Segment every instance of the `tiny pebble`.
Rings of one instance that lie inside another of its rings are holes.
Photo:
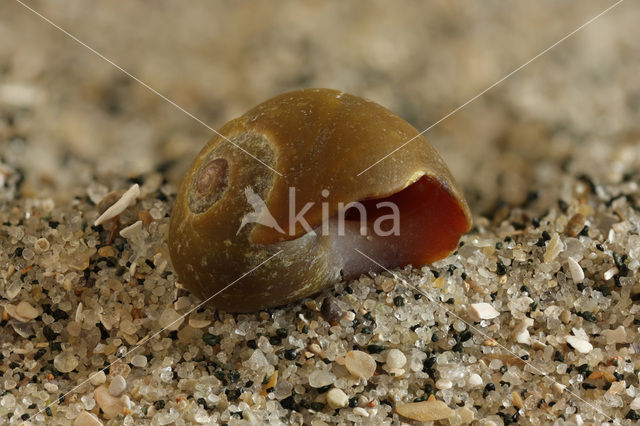
[[[619,381],[611,383],[611,385],[608,391],[608,393],[614,395],[623,393],[626,385],[624,379],[623,381]]]
[[[452,386],[453,385],[451,381],[447,379],[438,379],[435,384],[436,388],[440,389],[441,390],[450,389]]]
[[[627,343],[627,335],[626,330],[624,326],[621,325],[615,329],[611,330],[604,330],[600,333],[606,337],[607,344],[612,344]]]
[[[498,317],[500,314],[493,306],[488,303],[478,303],[470,305],[469,313],[472,318],[476,321],[484,319],[492,319]]]
[[[369,413],[363,408],[361,407],[357,407],[353,409],[353,413],[362,417],[369,417]]]
[[[328,322],[337,322],[342,315],[342,311],[335,301],[332,297],[326,297],[323,301],[321,307],[321,313],[324,319]]]
[[[100,247],[98,250],[98,255],[102,257],[106,257],[106,258],[115,256],[115,252],[113,248],[113,247],[107,245],[107,246]]]
[[[469,385],[474,387],[479,386],[483,384],[483,380],[482,380],[481,376],[475,373],[473,373],[468,377],[467,381]]]
[[[55,383],[47,382],[44,385],[45,390],[50,393],[57,392],[59,388],[58,387]]]
[[[106,376],[104,371],[101,370],[92,374],[90,377],[90,383],[95,386],[98,386],[106,382]]]
[[[518,332],[516,334],[516,340],[518,343],[525,344],[529,345],[531,343],[530,334],[528,330],[529,329],[523,328]]]
[[[94,414],[87,411],[82,411],[75,419],[72,426],[102,426],[103,424]]]
[[[403,404],[398,404],[396,407],[396,412],[401,415],[410,419],[426,422],[446,419],[450,417],[454,414],[454,411],[447,406],[444,402],[436,400],[429,400],[425,401]]]
[[[80,323],[79,323],[75,321],[70,321],[67,325],[66,329],[70,336],[77,337],[81,334],[82,331]]]
[[[513,391],[512,394],[513,404],[517,409],[521,409],[523,406],[523,401],[521,395],[517,392]]]
[[[244,362],[244,365],[253,370],[260,371],[266,368],[270,365],[266,358],[264,354],[260,349],[255,349],[252,354],[247,361]]]
[[[407,359],[403,352],[395,348],[388,351],[386,359],[386,363],[389,368],[395,369],[399,369],[403,367],[406,363]]]
[[[35,87],[17,83],[5,83],[0,86],[0,100],[2,103],[18,107],[27,108],[31,106],[43,97],[39,90]]]
[[[355,313],[351,311],[347,311],[345,312],[344,312],[341,318],[341,320],[346,321],[353,321],[355,318]]]
[[[593,346],[587,341],[583,339],[579,338],[575,336],[568,335],[565,340],[577,351],[584,354],[588,353],[593,350]]]
[[[19,316],[15,318],[19,320],[22,319],[31,320],[35,319],[38,315],[37,309],[27,302],[21,300],[16,307],[16,314]]]
[[[570,273],[573,280],[575,284],[583,282],[584,278],[584,272],[582,268],[576,260],[571,257],[568,257],[567,260],[569,268]]]
[[[110,366],[109,370],[109,374],[108,376],[112,378],[118,375],[120,375],[124,378],[126,379],[131,371],[131,367],[127,363],[121,362],[115,362]]]
[[[375,372],[377,366],[376,362],[371,355],[361,351],[349,351],[345,356],[345,366],[350,373],[355,377],[362,378],[367,380],[372,377]]]
[[[20,282],[16,281],[17,282],[14,282],[10,285],[6,287],[5,292],[5,297],[10,300],[14,299],[19,293],[22,288],[22,286]],[[13,269],[14,269],[13,265],[11,265],[8,272],[7,273],[7,278],[13,274]],[[6,306],[14,306],[12,305],[6,305],[5,308],[6,310]]]
[[[146,226],[147,226],[154,220],[153,217],[148,210],[141,210],[138,215],[140,219],[144,224]]]
[[[388,293],[394,289],[396,285],[396,282],[392,279],[388,277],[384,277],[380,286],[383,291]]]
[[[104,384],[94,389],[94,397],[96,404],[103,410],[105,419],[112,419],[123,413],[125,408],[128,408],[124,396],[116,397],[110,394],[108,388]]]
[[[572,237],[576,237],[581,231],[583,229],[586,222],[586,218],[582,213],[577,213],[572,216],[568,223],[566,227],[566,232],[568,236]]]
[[[179,311],[183,310],[192,306],[193,304],[189,297],[183,296],[178,298],[174,304],[174,309],[178,311]]]
[[[147,360],[146,356],[142,355],[136,355],[131,358],[131,364],[136,367],[143,368],[147,365]]]
[[[210,320],[198,315],[192,315],[189,319],[188,323],[192,328],[197,329],[204,328],[210,325],[211,324],[211,320]]]
[[[564,248],[564,245],[559,236],[559,234],[555,233],[549,242],[548,242],[544,256],[544,262],[549,263],[553,261]]]
[[[109,387],[109,392],[111,395],[116,397],[121,395],[125,390],[127,386],[126,380],[120,375],[116,375],[116,376],[112,378]]]
[[[469,424],[473,422],[475,418],[474,412],[470,409],[466,407],[463,406],[456,409],[455,411],[459,418],[462,424]]]
[[[639,410],[640,408],[640,397],[635,397],[631,402],[629,406],[629,408],[635,410]]]
[[[560,394],[561,393],[565,391],[566,386],[557,382],[553,384],[552,387],[554,391]]]
[[[335,408],[342,408],[347,406],[349,401],[348,397],[342,390],[337,388],[332,388],[327,394],[327,401],[330,407]]]
[[[184,319],[181,315],[172,308],[168,308],[163,311],[158,320],[160,328],[165,329],[171,331],[178,330],[183,323]]]
[[[273,389],[277,385],[278,377],[278,370],[275,370],[269,377],[267,381],[264,385],[263,388],[262,395],[266,397],[269,389]]]
[[[54,358],[54,367],[59,371],[63,373],[67,373],[72,371],[78,366],[79,362],[77,357],[71,352],[62,352]]]
[[[328,371],[324,370],[314,370],[309,376],[309,385],[314,388],[320,388],[332,384],[336,379],[335,375]]]

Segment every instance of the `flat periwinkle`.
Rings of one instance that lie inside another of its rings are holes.
[[[415,128],[384,107],[356,96],[329,89],[307,89],[282,94],[266,101],[223,126],[218,133],[198,154],[181,184],[171,216],[169,235],[169,248],[172,262],[182,285],[220,310],[231,312],[248,312],[287,304],[313,294],[343,279],[356,278],[364,273],[409,265],[420,267],[445,257],[456,248],[460,236],[470,229],[471,217],[467,203],[444,162],[435,150]]]

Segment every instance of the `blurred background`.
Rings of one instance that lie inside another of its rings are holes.
[[[423,130],[614,3],[602,0],[567,1],[348,1],[153,1],[131,0],[127,2],[60,0],[24,2],[215,129],[267,98],[289,90],[312,87],[336,88],[377,101]],[[475,214],[490,212],[500,202],[518,204],[561,188],[563,173],[586,173],[604,183],[638,167],[640,126],[640,7],[628,0],[425,134],[445,159],[464,190]],[[85,194],[90,181],[107,183],[159,170],[176,186],[190,161],[212,135],[209,130],[13,0],[0,2],[0,173],[5,181],[20,180],[22,194],[63,200]]]

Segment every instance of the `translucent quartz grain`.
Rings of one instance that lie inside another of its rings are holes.
[[[80,398],[85,409],[90,411],[91,410],[95,407],[95,402],[94,398],[90,395],[85,395]]]
[[[328,385],[333,383],[336,378],[334,374],[325,370],[314,370],[309,376],[309,385],[314,388],[320,388]]]
[[[158,321],[159,326],[163,329],[171,330],[178,330],[184,321],[184,317],[182,316],[172,308],[166,308],[162,313]]]
[[[450,380],[446,379],[438,379],[435,384],[436,388],[443,390],[444,389],[449,389],[452,387],[452,383]]]
[[[47,392],[51,392],[51,393],[59,391],[58,390],[58,386],[54,383],[48,382],[44,384],[44,387]]]
[[[17,384],[16,380],[15,380],[11,378],[6,378],[4,381],[4,386],[3,386],[5,390],[11,390],[16,388]]]
[[[147,357],[143,355],[134,355],[131,359],[131,364],[135,366],[135,367],[144,368],[147,364]]]
[[[386,363],[389,368],[403,368],[406,363],[407,359],[403,352],[397,349],[393,348],[394,349],[389,350],[386,357]]]
[[[115,375],[117,376],[112,377],[109,386],[109,393],[113,396],[120,396],[125,390],[127,386],[126,380],[120,375]]]
[[[90,383],[95,386],[98,386],[106,382],[106,376],[104,371],[100,370],[100,371],[90,374]]]
[[[564,245],[559,235],[560,234],[555,233],[547,244],[546,249],[544,256],[544,263],[548,263],[554,260],[563,249]]]
[[[10,300],[14,299],[19,293],[22,288],[22,282],[20,281],[14,281],[7,287],[6,292],[6,297]]]
[[[470,386],[474,387],[479,386],[483,384],[483,381],[480,375],[474,373],[469,376],[467,381]]]
[[[54,359],[54,367],[59,371],[63,373],[67,373],[72,371],[78,366],[79,362],[77,357],[71,352],[64,351],[57,355]]]

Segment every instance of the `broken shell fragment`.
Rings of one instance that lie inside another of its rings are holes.
[[[34,319],[39,315],[37,309],[35,308],[27,302],[21,301],[16,305],[12,305],[8,304],[4,306],[4,311],[11,317],[23,323],[28,322]]]
[[[436,400],[428,400],[426,401],[401,404],[398,404],[395,411],[402,416],[406,417],[413,420],[417,420],[423,422],[428,422],[450,418],[455,412],[447,406],[444,402]]]
[[[140,194],[139,186],[138,184],[134,184],[123,194],[121,198],[116,201],[109,207],[98,217],[94,223],[94,226],[97,226],[119,215],[126,210],[129,206],[133,205]]]
[[[456,248],[460,236],[470,229],[471,215],[463,195],[440,156],[415,128],[382,106],[355,96],[328,89],[309,89],[286,93],[266,101],[221,128],[218,135],[202,149],[183,180],[172,212],[169,234],[169,250],[174,267],[183,285],[203,300],[215,295],[209,303],[220,309],[232,312],[246,312],[286,304],[313,294],[342,279],[356,278],[363,273],[408,265],[422,266],[445,257]]]
[[[479,303],[471,304],[469,309],[469,313],[471,317],[474,321],[479,321],[487,319],[492,319],[497,317],[501,314],[493,306],[488,303]]]

